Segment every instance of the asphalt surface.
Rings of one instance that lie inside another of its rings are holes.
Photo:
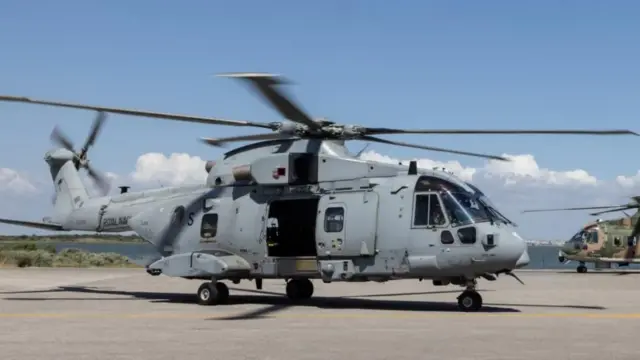
[[[524,286],[506,275],[493,282],[481,280],[478,285],[486,306],[479,313],[462,313],[457,310],[456,297],[462,290],[456,286],[434,287],[430,282],[399,281],[384,283],[324,284],[316,280],[314,298],[304,305],[291,306],[284,296],[284,281],[265,281],[262,291],[255,290],[254,282],[228,283],[231,290],[231,305],[206,307],[195,304],[195,292],[201,282],[147,275],[143,270],[123,269],[0,269],[0,350],[2,359],[178,359],[340,359],[358,360],[391,359],[510,359],[639,359],[640,346],[634,345],[640,335],[640,273],[594,272],[586,273],[543,271],[521,271],[517,274],[525,282]]]

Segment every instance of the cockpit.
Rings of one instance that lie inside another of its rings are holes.
[[[566,241],[563,246],[563,250],[566,252],[581,250],[585,247],[590,244],[597,244],[599,239],[599,228],[596,226],[584,229],[582,229],[572,236],[570,240]]]
[[[423,176],[418,179],[415,187],[414,210],[413,226],[447,226],[456,227],[484,222],[499,223],[515,225],[497,210],[493,204],[480,190],[473,186],[469,186],[470,191],[461,186],[437,177],[429,176]]]

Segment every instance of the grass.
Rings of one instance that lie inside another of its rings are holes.
[[[7,243],[42,242],[57,243],[138,243],[145,243],[138,235],[128,235],[108,234],[110,235],[94,234],[89,235],[83,234],[65,234],[63,235],[46,235],[40,236],[36,235],[0,236],[0,245]]]
[[[0,244],[0,267],[105,267],[140,267],[133,263],[125,256],[115,253],[93,253],[78,249],[70,248],[57,252],[53,244],[26,242],[27,243],[18,243]]]

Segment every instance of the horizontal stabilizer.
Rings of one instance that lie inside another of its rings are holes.
[[[3,223],[13,225],[21,226],[25,227],[38,228],[46,230],[59,231],[68,231],[61,226],[62,225],[51,223],[37,222],[25,221],[6,219],[0,218],[0,223]]]

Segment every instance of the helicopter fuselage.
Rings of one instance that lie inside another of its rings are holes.
[[[263,278],[296,277],[321,278],[326,281],[383,281],[398,278],[422,278],[438,280],[445,284],[460,278],[473,279],[486,273],[495,273],[523,266],[529,263],[525,243],[517,234],[512,223],[478,204],[476,209],[461,203],[478,201],[473,192],[447,191],[441,188],[453,184],[439,178],[426,175],[404,175],[390,178],[371,179],[369,186],[360,181],[294,186],[226,186],[164,200],[150,208],[150,204],[144,205],[145,211],[129,218],[127,226],[168,254],[153,267],[171,275],[193,278],[211,278],[213,274],[190,266],[194,253],[233,256],[249,264],[236,272],[220,272],[216,278]],[[176,226],[168,243],[162,240],[170,230],[167,226]],[[420,182],[432,182],[441,182],[437,187],[421,186]],[[113,212],[119,216],[129,216],[122,212]]]

